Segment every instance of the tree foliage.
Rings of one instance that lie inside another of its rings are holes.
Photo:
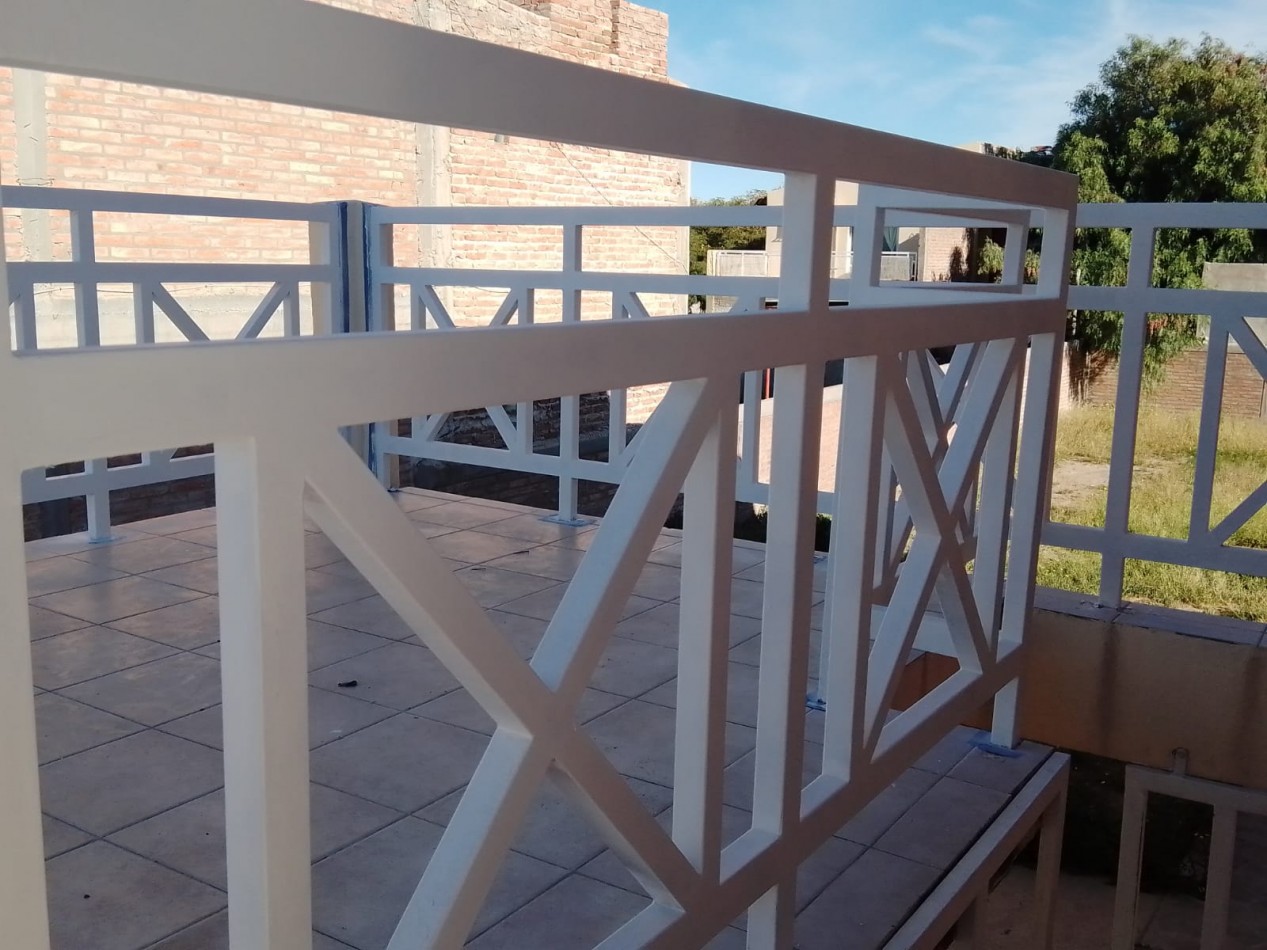
[[[1261,202],[1267,199],[1267,58],[1238,52],[1209,36],[1195,47],[1179,39],[1161,43],[1135,37],[1102,66],[1099,81],[1084,88],[1072,102],[1073,120],[1060,129],[1055,146],[1055,168],[1079,174],[1081,202]],[[1204,262],[1267,261],[1267,233],[1228,229],[1216,230],[1162,229],[1156,234],[1155,287],[1200,288]],[[1074,253],[1074,280],[1080,284],[1118,285],[1125,284],[1130,242],[1129,234],[1119,229],[1082,229]],[[1145,356],[1146,366],[1153,373],[1170,357],[1199,339],[1198,319],[1192,315],[1173,315],[1151,319]],[[1070,332],[1085,350],[1117,354],[1121,340],[1121,315],[1086,311],[1075,315]]]
[[[711,249],[738,250],[761,250],[765,248],[766,230],[764,226],[747,227],[691,227],[690,232],[690,274],[701,275],[706,273],[707,252]],[[692,204],[698,206],[739,206],[765,204],[766,192],[755,190],[736,197],[692,200]]]

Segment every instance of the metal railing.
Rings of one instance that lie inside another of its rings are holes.
[[[1065,307],[1064,279],[1076,183],[1053,173],[742,103],[726,103],[724,121],[746,131],[683,144],[681,129],[703,127],[722,106],[711,96],[307,3],[117,1],[99,6],[51,0],[7,10],[0,62],[444,125],[767,168],[786,175],[779,312],[728,315],[125,348],[84,348],[61,353],[0,351],[0,478],[9,486],[0,513],[0,600],[7,612],[0,647],[0,718],[5,724],[0,775],[0,920],[13,947],[49,947],[19,484],[20,472],[76,457],[102,458],[148,445],[216,444],[230,945],[240,950],[309,947],[311,922],[303,521],[309,515],[493,718],[497,728],[392,937],[391,948],[461,946],[543,781],[553,776],[645,887],[653,902],[604,941],[604,948],[702,945],[746,910],[749,947],[790,947],[799,867],[847,820],[974,710],[993,699],[997,742],[1015,741],[1015,700],[1030,606]],[[339,427],[667,382],[671,386],[627,462],[617,495],[531,661],[524,660],[340,436]],[[660,827],[573,715],[674,498],[686,492],[672,829]],[[751,829],[722,848],[722,786],[737,418],[734,384],[743,372],[777,366]],[[1017,264],[1007,285],[986,290],[880,282],[882,229],[914,215],[1042,224],[1050,268],[1026,289]],[[839,485],[831,509],[844,544],[830,566],[823,758],[803,761],[823,364],[829,357],[846,360],[846,413],[835,439]],[[861,195],[849,310],[834,309],[829,254],[836,180],[876,182]],[[890,709],[907,655],[917,641],[955,657],[960,669],[905,712]],[[876,603],[874,577],[887,548],[895,480],[914,534],[888,596]],[[977,354],[938,383],[922,351],[953,343]],[[511,285],[576,289],[575,267]],[[613,292],[645,286],[644,275],[620,275]]]
[[[715,276],[744,276],[777,277],[781,255],[771,250],[744,250],[710,249],[707,255],[708,274]],[[916,280],[917,256],[914,252],[886,251],[882,253],[882,280]],[[833,277],[845,278],[852,275],[853,252],[832,252],[831,272]]]
[[[1267,379],[1267,346],[1246,319],[1267,315],[1267,293],[1153,287],[1156,230],[1166,228],[1230,228],[1267,229],[1267,204],[1091,204],[1078,207],[1078,227],[1130,229],[1130,258],[1125,286],[1070,286],[1068,300],[1073,309],[1116,311],[1123,314],[1122,339],[1118,363],[1110,465],[1103,528],[1047,521],[1043,533],[1044,544],[1097,553],[1101,559],[1099,598],[1104,604],[1121,605],[1126,561],[1130,559],[1267,577],[1267,551],[1231,544],[1232,536],[1267,505],[1267,481],[1215,524],[1212,511],[1228,349],[1237,344],[1253,366]],[[1200,418],[1187,538],[1157,537],[1129,530],[1129,523],[1149,319],[1158,314],[1190,314],[1208,317],[1209,329],[1203,390],[1198,408]]]
[[[0,200],[9,211],[66,213],[71,251],[68,260],[28,260],[9,263],[8,298],[15,353],[28,354],[70,347],[91,349],[106,345],[140,345],[172,340],[255,339],[270,330],[287,337],[345,331],[346,266],[344,259],[344,208],[339,203],[301,204],[247,200],[120,193],[87,190],[5,186],[0,192]],[[309,248],[307,263],[234,263],[219,261],[152,261],[144,251],[133,253],[140,261],[98,254],[98,223],[108,215],[112,227],[143,234],[155,216],[188,220],[216,217],[266,222],[296,222],[307,228]],[[171,448],[141,452],[139,461],[84,460],[78,472],[38,468],[22,473],[23,498],[28,504],[84,497],[89,537],[97,542],[111,537],[110,492],[118,490],[214,473],[214,453]],[[197,285],[204,294],[233,290],[264,295],[243,317],[240,306],[220,308],[214,319],[198,319],[171,288],[176,284]],[[102,285],[124,285],[127,296],[111,298],[109,311],[103,304]],[[70,289],[60,297],[54,290],[59,287]]]

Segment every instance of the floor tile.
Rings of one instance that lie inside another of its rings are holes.
[[[199,528],[214,526],[216,522],[216,508],[207,508],[190,510],[156,518],[148,519],[134,526],[149,534],[164,535],[174,534]]]
[[[801,912],[796,923],[796,945],[803,950],[839,950],[843,946],[855,950],[877,950],[929,890],[935,885],[940,873],[934,868],[885,853],[872,850],[865,853],[856,860]]]
[[[430,493],[417,489],[407,487],[390,492],[390,497],[403,511],[410,512],[417,511],[454,501],[456,496],[438,493]]]
[[[85,621],[38,607],[30,607],[30,625],[31,639],[36,640],[79,629],[87,625]]]
[[[311,774],[315,781],[402,811],[414,812],[467,783],[484,752],[487,737],[456,727],[406,714],[400,714],[315,750],[311,757]]]
[[[315,865],[313,877],[314,922],[317,929],[362,950],[377,950],[385,946],[441,837],[442,828],[415,818],[405,818]],[[511,851],[475,924],[476,931],[489,926],[541,892],[566,872]]]
[[[501,605],[499,610],[545,620],[551,620],[568,587],[566,584],[561,584]],[[619,617],[623,620],[656,606],[659,602],[631,594]]]
[[[311,569],[346,560],[346,556],[336,544],[323,534],[319,533],[306,533],[304,538],[305,560],[305,567]]]
[[[371,596],[347,602],[312,614],[314,620],[395,640],[413,639],[416,635],[382,597],[375,594]]]
[[[680,606],[676,602],[659,605],[619,623],[614,630],[617,635],[652,643],[662,646],[678,648],[680,632]],[[730,620],[730,642],[733,647],[749,640],[760,633],[761,624],[759,619],[731,614]]]
[[[543,515],[535,512],[523,513],[482,526],[481,531],[514,539],[534,542],[540,544],[551,543],[567,538],[571,538],[594,530],[593,526],[576,527],[543,520]]]
[[[595,857],[605,849],[605,843],[576,805],[554,784],[548,780],[543,783],[512,844],[514,850],[564,868],[574,869]],[[661,813],[672,801],[671,789],[630,778],[629,784],[646,810],[653,815]],[[464,793],[464,788],[449,795],[419,812],[418,816],[440,825],[447,825]]]
[[[680,569],[654,563],[647,563],[643,568],[634,587],[634,593],[640,596],[663,602],[673,601],[680,597],[682,592],[681,581],[682,573]]]
[[[218,790],[109,836],[111,842],[223,890],[227,888],[225,848],[225,806],[223,790]],[[311,787],[310,811],[312,824],[311,846],[315,861],[400,819],[401,813],[314,783]]]
[[[997,790],[1012,795],[1047,758],[1052,751],[1050,747],[1027,741],[1002,754],[996,754],[979,747],[973,748],[947,773],[951,778]],[[989,735],[984,733],[980,737],[983,742],[989,742]]]
[[[528,947],[549,947],[553,950],[581,950],[595,946],[646,907],[650,900],[587,878],[574,875],[556,885],[469,944],[472,950],[521,950]],[[567,927],[560,927],[560,920],[567,920]]]
[[[478,603],[485,607],[494,607],[530,594],[556,586],[558,582],[551,579],[475,565],[456,572],[455,576],[474,597]]]
[[[411,710],[413,714],[458,726],[491,736],[495,725],[493,720],[466,690],[456,690]],[[628,701],[626,697],[587,688],[577,709],[577,721],[582,724]]]
[[[849,867],[862,856],[867,849],[862,845],[836,838],[829,838],[799,868],[797,874],[796,907],[799,913],[810,904],[835,880]],[[738,928],[746,931],[747,923],[746,912],[734,925]]]
[[[80,552],[91,549],[101,542],[91,540],[86,532],[78,532],[72,534],[56,536],[29,541],[24,545],[26,558],[28,563]],[[112,526],[112,537],[119,539],[146,537],[145,533],[125,526]]]
[[[930,750],[914,763],[914,767],[940,775],[945,775],[968,754],[979,735],[979,730],[964,726],[960,726],[953,729],[939,740]]]
[[[223,784],[223,772],[219,753],[191,742],[149,730],[54,762],[40,768],[44,811],[96,834],[107,834],[205,793]]]
[[[534,544],[518,539],[504,537],[473,530],[458,530],[428,539],[429,543],[437,553],[446,558],[472,564],[478,564],[529,550]]]
[[[375,723],[391,717],[395,712],[387,706],[358,699],[342,691],[336,692],[310,687],[309,692],[309,736],[310,748],[315,748],[340,739]]]
[[[394,711],[387,707],[355,699],[343,694],[310,687],[308,695],[309,745],[313,748],[332,742],[393,715]],[[223,727],[221,706],[215,706],[161,725],[162,731],[217,749],[223,749]]]
[[[228,911],[222,911],[154,945],[146,950],[230,950],[228,932]],[[312,950],[348,950],[349,945],[318,933],[314,932],[312,938]]]
[[[732,662],[727,665],[727,721],[756,727],[759,672],[757,668],[740,663]],[[643,700],[676,709],[678,681],[676,677],[642,696]]]
[[[200,597],[198,592],[140,576],[131,576],[46,595],[35,599],[35,604],[94,623],[104,623]]]
[[[372,585],[362,577],[344,577],[316,570],[306,572],[307,613],[313,614],[341,604],[362,599],[376,593]]]
[[[217,548],[217,526],[213,524],[184,531],[168,536],[182,540],[204,545],[213,548]]]
[[[391,642],[387,639],[347,628],[310,619],[307,624],[308,638],[308,669],[314,670],[385,647]]]
[[[219,587],[218,562],[214,559],[203,559],[147,572],[144,577],[206,594],[217,594]]]
[[[746,810],[751,810],[753,801],[755,753],[746,749],[745,754],[733,761],[725,770],[723,786],[723,799],[726,804]],[[803,756],[802,785],[806,785],[818,775],[822,758],[822,748],[814,743],[806,742]],[[745,729],[750,733],[755,733],[755,730],[731,724],[728,728]]]
[[[102,544],[72,556],[88,563],[130,574],[135,574],[208,558],[214,558],[215,550],[204,545],[170,537],[148,537],[142,539]]]
[[[424,703],[457,688],[459,683],[432,652],[420,645],[392,642],[383,647],[316,670],[311,675],[311,683],[320,688],[344,692],[351,697],[402,710]],[[356,682],[355,687],[339,687],[339,683]]]
[[[32,598],[47,594],[86,586],[124,577],[125,573],[97,564],[90,564],[71,556],[61,556],[27,564],[27,579],[28,597]]]
[[[35,704],[39,758],[41,764],[86,750],[140,731],[139,725],[52,693],[45,693],[35,698]]]
[[[938,779],[934,774],[915,769],[909,769],[865,806],[836,833],[840,837],[866,845],[871,845],[893,825]]]
[[[531,658],[542,638],[548,626],[548,620],[525,616],[496,609],[487,610],[488,616],[520,655],[525,658]]]
[[[167,646],[104,627],[92,626],[36,641],[31,645],[34,683],[41,688],[53,690],[174,654],[175,650]]]
[[[180,653],[63,689],[62,694],[146,725],[156,725],[220,703],[220,665],[215,660],[189,653]]]
[[[880,850],[944,870],[951,866],[1006,804],[1009,798],[1006,794],[949,778],[942,778],[904,813],[874,844]],[[954,822],[947,822],[946,815],[954,815]]]
[[[219,602],[217,597],[209,596],[138,614],[114,621],[108,625],[112,628],[164,643],[180,649],[191,650],[217,641],[220,635]]]
[[[560,547],[552,544],[534,546],[515,553],[486,562],[486,566],[519,572],[566,582],[571,579],[586,554],[576,549]]]
[[[629,697],[637,697],[677,676],[678,651],[648,643],[612,636],[590,681],[594,688]]]
[[[49,901],[53,945],[61,950],[136,950],[226,906],[226,894],[104,842],[95,842],[48,861]],[[138,906],[137,895],[146,895],[143,906]]]
[[[586,731],[622,774],[667,786],[672,786],[675,725],[674,710],[637,700],[633,700],[594,720],[585,727]],[[742,726],[727,724],[724,761],[731,763],[752,749],[755,741],[755,730]]]
[[[45,858],[51,858],[81,846],[93,840],[93,836],[60,820],[47,815],[42,815]]]
[[[430,507],[418,513],[418,519],[431,523],[464,529],[473,528],[516,517],[515,511],[483,506],[462,501],[451,501],[446,503]]]

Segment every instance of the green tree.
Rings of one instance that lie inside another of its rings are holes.
[[[706,273],[707,252],[711,249],[738,250],[761,250],[765,248],[766,230],[765,226],[740,227],[691,227],[690,232],[690,274],[701,275]],[[748,206],[766,203],[766,191],[756,190],[732,198],[692,199],[692,206]]]
[[[1102,66],[1099,81],[1084,88],[1071,103],[1073,120],[1060,129],[1055,146],[1055,167],[1081,175],[1080,202],[1261,202],[1267,199],[1267,57],[1236,52],[1223,42],[1207,37],[1195,47],[1179,39],[1161,43],[1135,37]],[[1165,229],[1158,232],[1153,284],[1160,287],[1200,288],[1204,262],[1267,261],[1267,231]],[[1130,240],[1125,230],[1092,229],[1079,232],[1074,255],[1074,278],[1077,283],[1119,285],[1125,282]],[[1151,319],[1145,357],[1146,369],[1154,375],[1167,359],[1199,339],[1199,322],[1194,315],[1173,315]],[[1073,315],[1071,335],[1085,350],[1117,355],[1121,340],[1120,314],[1084,311]]]

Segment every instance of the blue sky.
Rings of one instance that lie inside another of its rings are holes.
[[[1068,103],[1078,90],[1096,78],[1099,65],[1133,33],[1160,39],[1176,36],[1197,40],[1205,32],[1247,49],[1267,45],[1267,0],[905,0],[636,0],[670,14],[670,74],[690,87],[951,145],[977,141],[1020,147],[1052,143],[1059,125],[1069,118]],[[726,196],[779,183],[772,175],[744,170],[697,165],[691,188],[696,197]]]

